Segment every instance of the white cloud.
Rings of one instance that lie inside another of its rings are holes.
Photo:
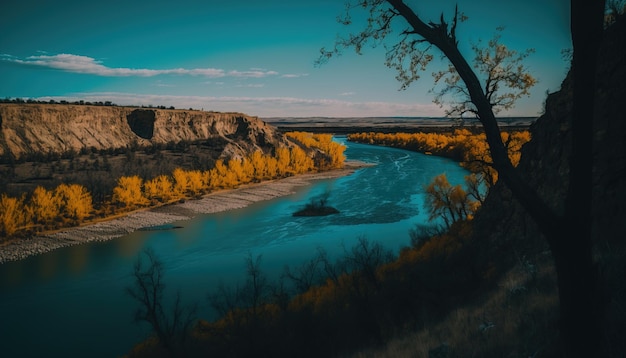
[[[237,85],[234,87],[243,88],[262,88],[266,85],[264,84],[247,84],[245,85]]]
[[[314,116],[337,117],[369,117],[412,116],[435,117],[443,116],[443,112],[436,104],[411,104],[388,102],[357,102],[329,99],[314,99],[291,97],[264,97],[202,96],[153,95],[111,92],[85,93],[62,97],[42,97],[38,99],[47,101],[53,99],[58,101],[64,99],[70,101],[83,100],[92,102],[97,101],[111,101],[119,105],[155,105],[174,106],[178,108],[190,108],[226,112],[241,112],[262,117],[310,117]]]
[[[305,73],[301,74],[284,74],[279,77],[283,78],[296,78],[305,77],[309,75],[308,73]]]
[[[351,96],[355,95],[355,92],[344,92],[342,93],[338,94],[341,96]]]
[[[228,75],[234,77],[242,77],[259,78],[278,75],[278,72],[274,71],[261,70],[257,70],[241,71],[233,70],[228,72]]]
[[[223,69],[213,68],[197,68],[189,69],[183,68],[161,69],[152,69],[113,67],[106,67],[102,62],[90,57],[86,56],[70,54],[63,54],[49,55],[45,54],[19,58],[5,54],[1,54],[0,60],[28,66],[35,66],[60,70],[69,72],[94,75],[108,77],[151,77],[161,75],[181,75],[202,76],[212,78],[230,77],[247,78],[260,78],[278,75],[279,72],[261,69],[254,69],[246,71],[233,70],[227,71]]]
[[[171,88],[176,87],[175,85],[171,84],[163,83],[162,81],[158,80],[157,80],[154,85],[157,87],[164,87]]]

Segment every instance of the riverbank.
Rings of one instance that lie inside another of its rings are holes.
[[[190,219],[201,214],[208,214],[243,208],[256,202],[263,201],[295,193],[295,188],[308,185],[313,181],[318,180],[337,178],[349,175],[370,164],[356,161],[348,161],[343,168],[323,172],[302,174],[286,178],[243,185],[237,188],[217,191],[206,195],[201,198],[165,206],[134,211],[120,217],[76,227],[69,228],[49,233],[44,233],[33,237],[13,240],[0,245],[0,264],[11,261],[21,260],[28,257],[45,253],[59,248],[91,242],[105,241],[121,237],[138,230]]]

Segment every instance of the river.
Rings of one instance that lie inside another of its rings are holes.
[[[337,138],[348,145],[346,152],[348,159],[369,162],[377,165],[364,168],[347,177],[318,181],[309,186],[299,188],[295,194],[254,204],[242,209],[202,216],[178,223],[183,228],[169,231],[139,231],[122,238],[59,249],[42,255],[0,265],[0,357],[114,357],[123,355],[148,334],[148,326],[132,322],[136,303],[123,290],[132,284],[132,266],[138,255],[144,248],[152,248],[165,267],[167,290],[171,296],[179,289],[184,302],[198,302],[198,315],[204,318],[213,316],[206,297],[220,284],[233,285],[244,280],[246,256],[262,255],[261,268],[271,278],[277,277],[286,265],[293,267],[311,259],[321,247],[332,257],[336,257],[362,237],[379,242],[396,253],[401,247],[409,244],[408,232],[416,223],[425,223],[427,218],[423,205],[424,200],[423,185],[444,171],[452,184],[462,183],[467,172],[456,163],[446,159],[396,149],[345,142],[345,138]],[[328,204],[340,210],[339,214],[323,217],[291,217],[293,213],[314,197],[329,192]]]

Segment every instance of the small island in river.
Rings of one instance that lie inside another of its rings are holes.
[[[322,195],[311,199],[311,200],[306,206],[299,210],[293,213],[293,217],[312,216],[325,216],[340,213],[337,209],[331,206],[327,205],[329,195],[328,191]]]

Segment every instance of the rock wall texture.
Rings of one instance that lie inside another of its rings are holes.
[[[286,143],[283,137],[271,126],[257,118],[238,113],[222,113],[187,110],[173,110],[108,106],[63,105],[53,104],[23,104],[1,103],[0,108],[0,156],[11,154],[17,159],[26,154],[54,152],[58,153],[85,148],[108,149],[125,147],[137,144],[146,145],[153,143],[161,143],[218,139],[228,141],[222,156],[234,156],[243,155],[257,148],[266,149]]]
[[[626,157],[626,119],[623,108],[626,94],[626,47],[626,21],[620,21],[605,31],[597,71],[595,114],[593,121],[594,131],[593,154],[594,165],[593,208],[593,228],[596,241],[609,242],[613,240],[622,240],[626,229]],[[548,96],[544,113],[531,128],[532,140],[524,146],[518,168],[532,186],[536,188],[552,207],[560,211],[564,209],[564,199],[567,191],[571,142],[572,80],[569,74],[564,81],[561,90]],[[502,249],[519,249],[521,245],[536,248],[541,236],[534,224],[504,185],[499,183],[491,191],[481,211],[475,221],[475,232],[491,241]]]

